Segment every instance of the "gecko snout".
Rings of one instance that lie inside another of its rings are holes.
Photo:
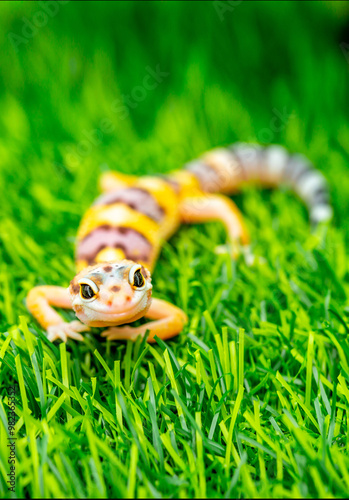
[[[132,298],[132,291],[131,287],[127,284],[126,286],[114,285],[108,288],[104,295],[104,299],[105,303],[108,308],[117,307],[115,308],[124,307],[130,305]],[[100,298],[103,300],[103,297]]]

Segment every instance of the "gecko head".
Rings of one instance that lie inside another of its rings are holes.
[[[144,316],[151,304],[151,293],[152,288],[150,272],[141,265],[129,260],[123,260],[118,262],[104,263],[88,267],[75,276],[68,287],[72,297],[72,306],[79,320],[88,326],[97,327],[113,326],[132,322]]]

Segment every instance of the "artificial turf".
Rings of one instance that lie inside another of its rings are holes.
[[[67,497],[349,497],[348,419],[349,403],[348,213],[349,205],[347,88],[349,71],[348,2],[220,2],[206,2],[49,2],[0,2],[0,197],[0,329],[0,497],[62,498]],[[74,273],[74,239],[80,218],[96,196],[98,175],[107,168],[137,174],[169,172],[206,150],[237,141],[277,143],[308,156],[329,180],[335,215],[331,225],[310,231],[306,210],[289,190],[262,192],[250,187],[235,198],[246,217],[258,261],[251,267],[212,251],[226,239],[220,223],[184,227],[165,245],[153,274],[154,295],[171,301],[186,311],[190,322],[179,337],[150,346],[143,342],[106,342],[96,333],[86,333],[84,343],[51,344],[25,308],[24,298],[33,286],[47,284],[67,286]],[[8,434],[9,399],[13,385],[16,391],[16,424],[15,493],[8,490],[9,459]]]

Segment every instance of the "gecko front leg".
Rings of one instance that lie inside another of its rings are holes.
[[[58,339],[66,342],[68,338],[81,341],[85,338],[79,332],[88,331],[89,327],[76,320],[69,323],[65,322],[61,316],[53,309],[52,305],[57,307],[66,308],[72,308],[71,294],[67,288],[52,286],[40,286],[32,289],[27,296],[26,303],[29,310],[39,323],[47,332],[47,338],[51,341]]]
[[[150,333],[147,342],[155,342],[154,336],[155,335],[164,340],[178,335],[182,330],[187,321],[187,316],[182,310],[166,301],[159,299],[152,299],[151,305],[145,316],[147,318],[155,320],[138,327],[133,327],[128,325],[117,327],[111,327],[101,333],[101,336],[105,337],[109,340],[130,340],[135,341],[139,335],[144,336],[149,329]]]

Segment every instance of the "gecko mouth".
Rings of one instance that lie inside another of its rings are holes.
[[[96,310],[89,306],[85,305],[83,310],[76,312],[77,317],[85,324],[94,327],[102,327],[126,324],[134,321],[144,316],[149,308],[151,301],[146,301],[144,302],[140,302],[126,311],[114,312],[110,311],[106,312]]]
[[[87,309],[92,312],[98,314],[105,316],[116,316],[120,317],[127,316],[129,313],[134,311],[137,312],[137,307],[133,307],[126,310],[124,308],[123,310],[119,312],[115,311],[106,311],[95,309],[89,306],[85,305],[84,304],[84,309]]]
[[[86,312],[90,312],[99,317],[100,317],[102,321],[105,316],[109,318],[111,317],[118,318],[128,318],[137,314],[141,311],[148,308],[149,303],[149,299],[144,301],[145,296],[136,303],[130,304],[130,306],[126,308],[124,307],[118,309],[120,310],[99,310],[90,306],[92,305],[84,304],[81,309],[74,311],[77,313],[84,313],[84,309]]]

